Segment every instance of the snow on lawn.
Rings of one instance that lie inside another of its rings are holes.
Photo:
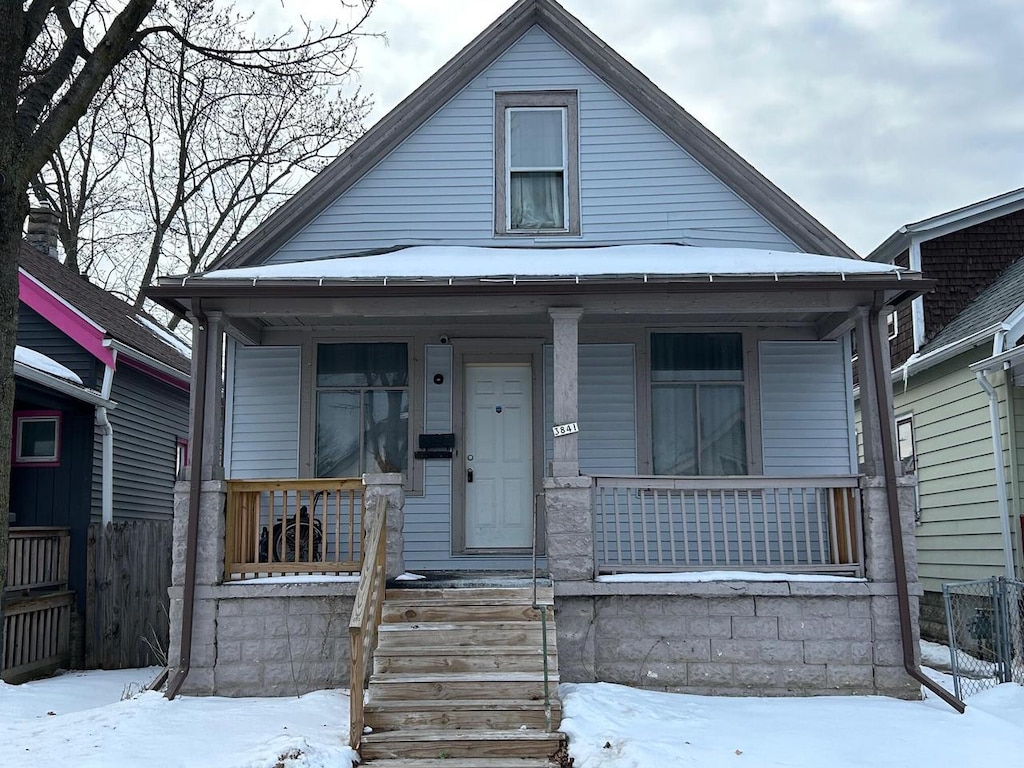
[[[132,768],[139,765],[149,768],[276,768],[349,768],[356,754],[347,746],[348,696],[342,691],[318,691],[301,697],[261,698],[180,697],[171,703],[156,691],[145,692],[129,700],[119,701],[126,682],[149,681],[145,669],[125,673],[100,672],[72,673],[57,678],[15,686],[0,685],[0,765],[39,768]]]
[[[1009,683],[971,698],[966,715],[960,715],[947,706],[935,707],[931,702],[907,702],[883,697],[755,698],[725,698],[660,693],[601,683],[590,685],[563,684],[559,689],[563,699],[563,731],[569,734],[574,768],[630,768],[672,766],[785,768],[904,768],[910,764],[939,768],[979,765],[981,755],[989,768],[1020,766],[1020,745],[1024,743],[1024,687]]]
[[[1024,741],[1024,687],[1007,683],[970,698],[966,715],[959,715],[932,695],[919,703],[878,697],[762,698],[719,698],[655,692],[602,683],[562,685],[563,730],[570,735],[570,752],[577,768],[661,768],[668,766],[751,768],[893,768],[916,764],[937,768],[961,768],[982,762],[989,768],[1020,766],[1019,748]],[[171,703],[154,691],[121,701],[121,693],[145,682],[155,670],[73,673],[20,686],[0,685],[0,766],[126,768],[143,765],[149,768],[348,768],[356,754],[347,746],[348,696],[342,691],[321,691],[294,698],[233,699],[180,697]],[[950,676],[926,669],[931,676],[949,688]]]

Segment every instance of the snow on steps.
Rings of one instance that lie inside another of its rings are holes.
[[[371,730],[362,739],[361,756],[375,768],[416,768],[442,765],[446,768],[552,768],[558,765],[557,755],[564,754],[564,736],[557,732],[562,710],[557,697],[558,674],[552,587],[539,588],[536,605],[545,607],[546,617],[533,603],[533,588],[496,587],[391,589],[386,594],[366,709],[366,722]],[[547,686],[545,682],[544,635],[547,639]]]

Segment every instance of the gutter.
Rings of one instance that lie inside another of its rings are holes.
[[[205,422],[208,349],[208,339],[209,333],[207,319],[198,300],[195,304],[196,351],[198,355],[195,368],[194,395],[191,429],[191,443],[194,447],[192,455],[186,540],[185,580],[183,595],[181,633],[179,647],[179,657],[174,678],[170,681],[165,695],[168,700],[174,700],[190,670],[196,577],[196,556],[202,476]]]
[[[109,337],[102,344],[112,349],[115,353],[119,352],[132,359],[168,377],[188,385],[190,381],[189,375],[138,350]]]
[[[899,506],[894,448],[894,428],[888,407],[879,409],[879,422],[882,456],[896,585],[904,668],[912,678],[930,690],[960,713],[965,713],[965,703],[923,673],[918,666],[915,651],[903,535]],[[886,380],[887,374],[883,367],[885,363],[879,336],[880,317],[884,299],[880,296],[868,314],[869,334],[875,386],[879,396],[883,398],[889,384]]]

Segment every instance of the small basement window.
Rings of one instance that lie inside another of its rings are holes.
[[[578,142],[577,93],[573,91],[496,93],[495,144],[495,231],[497,235],[578,235],[580,231],[578,180]]]
[[[57,466],[60,460],[60,437],[61,415],[60,411],[22,411],[14,413],[14,464],[19,465],[44,466]]]

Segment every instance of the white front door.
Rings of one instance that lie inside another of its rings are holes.
[[[467,363],[464,370],[465,396],[465,544],[467,549],[522,549],[531,547],[533,492],[532,399],[532,370],[529,363],[500,365]]]

